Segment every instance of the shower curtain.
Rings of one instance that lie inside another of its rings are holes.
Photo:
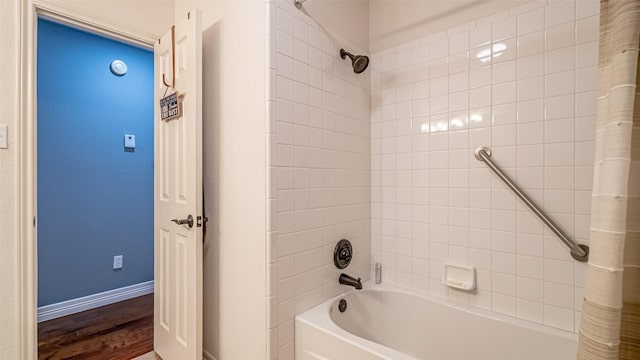
[[[592,204],[590,255],[580,329],[577,360],[640,359],[640,94],[638,84],[638,59],[640,36],[640,0],[601,0],[600,26],[598,111]]]

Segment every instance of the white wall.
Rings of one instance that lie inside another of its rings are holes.
[[[495,14],[525,2],[531,2],[531,0],[370,0],[370,48],[372,52],[384,49],[431,34],[443,31],[482,17]],[[542,3],[547,1],[541,0],[532,0]]]
[[[360,49],[368,52],[369,48],[369,0],[308,0],[303,3],[303,8],[311,18],[328,30],[340,36],[342,38],[352,43]],[[286,3],[292,3],[294,0],[282,0]]]
[[[294,316],[334,296],[352,288],[337,283],[341,272],[367,280],[369,276],[370,248],[370,86],[369,69],[359,76],[353,72],[349,61],[340,59],[339,48],[355,48],[340,36],[332,37],[313,20],[287,2],[268,5],[268,30],[270,87],[266,98],[269,120],[269,147],[268,169],[270,184],[268,191],[269,215],[268,257],[269,297],[267,329],[270,359],[294,359]],[[354,245],[354,258],[348,268],[340,272],[333,263],[333,250],[337,242],[345,237]]]
[[[0,105],[4,114],[0,122],[9,126],[9,150],[0,148],[0,286],[3,290],[0,299],[0,352],[0,358],[15,359],[20,357],[20,333],[19,315],[21,300],[19,294],[18,270],[19,264],[19,254],[18,223],[19,217],[17,205],[17,198],[19,186],[17,179],[17,171],[18,153],[16,148],[19,143],[16,134],[19,117],[19,85],[19,5],[19,1],[0,1],[0,41],[3,45],[4,49],[0,58]]]
[[[264,100],[266,96],[266,25],[264,1],[186,1],[176,1],[175,12],[177,18],[196,6],[203,11],[204,94],[204,180],[207,214],[210,220],[205,247],[204,270],[204,347],[207,356],[213,355],[218,359],[264,359],[266,355],[266,203],[266,158],[266,120]]]
[[[23,27],[21,16],[21,7],[26,8],[28,2],[18,1],[0,1],[0,34],[3,51],[0,60],[0,106],[3,110],[3,116],[0,123],[9,125],[9,149],[0,149],[0,217],[0,288],[5,289],[0,297],[0,359],[18,359],[22,357],[21,349],[22,345],[20,322],[21,305],[25,300],[20,298],[21,285],[19,276],[21,276],[21,242],[19,231],[21,211],[18,201],[19,191],[24,191],[18,177],[21,141],[20,132],[22,113],[20,109],[20,95],[23,89],[20,77],[23,66],[20,62],[23,49],[20,41],[20,32]],[[117,23],[127,31],[159,36],[162,28],[169,28],[173,18],[173,10],[171,2],[150,0],[143,4],[122,1],[117,9],[108,2],[77,1],[73,2],[60,0],[47,2],[97,20],[104,23]]]
[[[586,1],[550,1],[548,5],[527,5],[425,38],[401,44],[373,55],[372,92],[372,251],[374,260],[383,263],[383,281],[389,283],[572,332],[578,328],[585,276],[585,263],[574,262],[567,249],[472,153],[480,145],[491,146],[494,160],[530,194],[578,243],[588,243],[596,108],[599,2]],[[478,290],[470,294],[446,288],[440,283],[442,265],[446,262],[475,266],[478,270]],[[492,48],[496,49],[494,57],[481,55]]]

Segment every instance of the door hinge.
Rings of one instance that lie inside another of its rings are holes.
[[[36,218],[34,215],[33,220],[33,226],[35,229],[36,225]]]

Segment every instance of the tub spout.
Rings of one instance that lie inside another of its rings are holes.
[[[343,273],[341,273],[339,279],[339,283],[345,285],[354,286],[357,290],[361,290],[362,288],[361,278],[357,278],[357,279],[353,277]]]

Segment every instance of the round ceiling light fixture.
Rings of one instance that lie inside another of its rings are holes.
[[[128,69],[126,63],[125,63],[121,60],[114,60],[110,65],[110,69],[113,74],[117,76],[124,76],[127,72]]]

